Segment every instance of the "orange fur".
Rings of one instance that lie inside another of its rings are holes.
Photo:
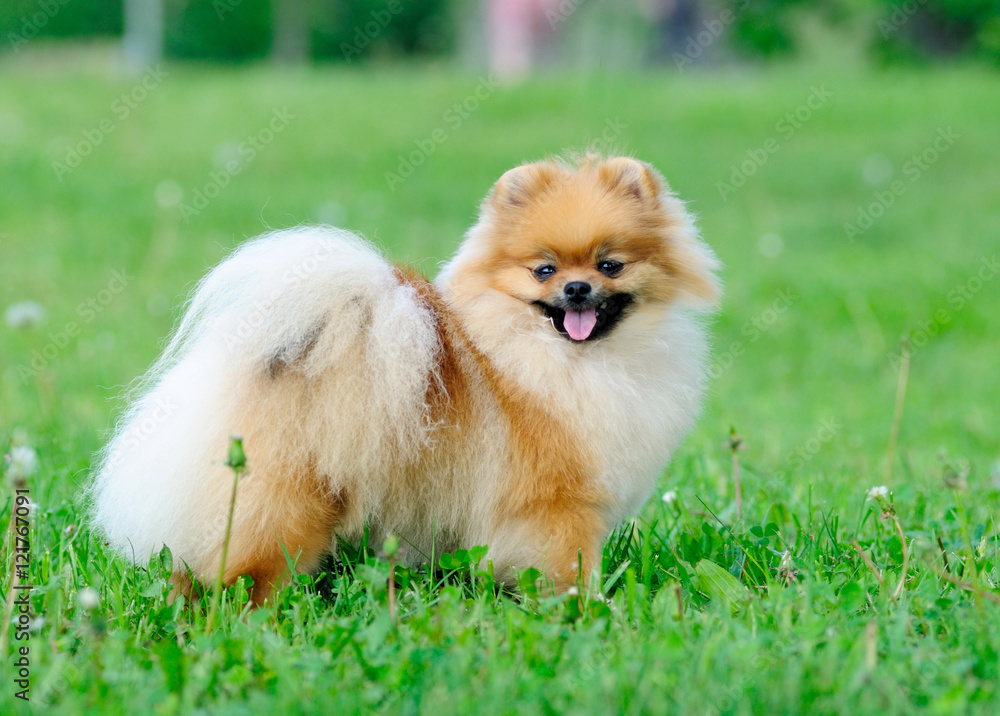
[[[512,440],[506,451],[510,477],[499,503],[493,528],[530,534],[530,549],[560,588],[574,583],[579,570],[578,555],[582,550],[586,575],[596,562],[601,540],[608,528],[599,517],[608,500],[589,480],[593,458],[574,454],[574,432],[533,397],[497,372],[486,358],[471,345],[434,286],[416,273],[398,268],[400,279],[412,285],[437,316],[440,349],[435,370],[428,380],[428,421],[439,423],[433,453],[426,455],[430,462],[455,459],[464,449],[464,433],[482,429],[479,412],[468,394],[468,384],[485,383],[500,409]],[[313,571],[331,543],[337,520],[351,499],[348,494],[334,498],[323,492],[323,482],[307,469],[302,473],[300,456],[284,455],[286,461],[272,462],[267,456],[282,456],[282,439],[266,421],[266,414],[251,412],[252,418],[264,421],[243,433],[254,468],[240,484],[225,581],[231,584],[239,575],[250,575],[254,580],[253,601],[258,605],[288,576],[286,550],[301,571]],[[388,501],[407,505],[419,502],[428,471],[426,463],[403,471]],[[282,480],[255,480],[254,471],[285,476]],[[474,359],[462,362],[460,352]],[[538,439],[545,434],[547,448]]]

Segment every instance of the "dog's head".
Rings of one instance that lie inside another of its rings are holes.
[[[448,269],[447,282],[454,295],[467,298],[491,290],[510,297],[550,320],[551,329],[575,344],[613,336],[616,328],[634,312],[663,310],[675,300],[712,305],[718,297],[714,256],[697,238],[690,217],[650,165],[624,156],[605,160],[590,155],[574,164],[548,161],[521,166],[504,173],[484,202],[479,223],[473,228],[460,254]]]

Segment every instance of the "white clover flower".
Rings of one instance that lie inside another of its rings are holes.
[[[26,328],[31,328],[36,326],[43,322],[46,316],[46,309],[40,304],[31,300],[26,300],[8,306],[5,313],[5,322],[11,328],[19,329]]]
[[[100,605],[100,597],[98,592],[90,586],[82,588],[78,593],[77,600],[79,607],[85,611],[92,611],[97,609]]]
[[[8,478],[11,482],[16,483],[25,480],[36,472],[38,467],[38,461],[37,454],[33,448],[23,445],[14,445],[7,457],[7,474]]]
[[[781,558],[779,565],[778,574],[786,583],[790,583],[796,580],[799,573],[795,566],[790,550],[785,550]]]
[[[578,587],[574,586],[570,586],[566,591],[567,595],[572,596],[574,597],[579,595],[579,592]]]
[[[794,568],[794,564],[792,560],[790,550],[786,550],[782,555],[779,567],[780,571],[788,572]]]
[[[873,501],[888,500],[890,493],[888,486],[881,485],[883,486],[875,486],[869,489],[867,493],[867,499]]]
[[[183,199],[183,189],[179,183],[171,179],[164,179],[159,183],[155,189],[155,197],[158,205],[162,208],[168,208],[179,205]]]
[[[662,495],[662,500],[667,506],[672,507],[676,505],[678,498],[678,494],[676,490],[669,490]]]

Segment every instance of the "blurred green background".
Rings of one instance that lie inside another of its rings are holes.
[[[926,456],[944,448],[970,455],[986,477],[1000,452],[996,421],[995,326],[998,283],[979,277],[996,247],[1000,142],[996,3],[965,0],[802,2],[603,2],[591,0],[288,2],[281,0],[127,1],[13,0],[0,9],[0,238],[3,308],[34,300],[45,310],[44,322],[18,329],[9,317],[2,334],[3,434],[20,425],[34,432],[80,437],[80,467],[108,425],[115,395],[152,360],[194,281],[238,242],[263,231],[303,222],[327,222],[358,230],[433,276],[474,219],[478,202],[501,172],[525,160],[584,146],[633,154],[655,164],[699,216],[704,235],[723,260],[727,295],[716,325],[716,361],[709,414],[696,437],[711,443],[731,425],[754,427],[755,454],[775,468],[830,415],[847,425],[825,449],[855,468],[878,475],[893,406],[900,337],[917,340],[903,446]],[[114,270],[134,276],[118,294],[105,290]]]
[[[144,16],[152,16],[162,31],[155,39],[168,57],[237,62],[268,57],[297,61],[391,60],[407,57],[452,57],[458,50],[468,56],[484,51],[482,23],[515,16],[535,25],[532,31],[541,38],[547,63],[568,65],[598,48],[620,62],[661,62],[688,48],[688,41],[708,30],[714,46],[690,59],[698,64],[736,58],[743,61],[799,53],[809,45],[809,25],[819,24],[835,33],[852,37],[871,61],[881,63],[916,62],[952,57],[974,57],[995,65],[1000,58],[1000,23],[997,0],[708,0],[634,0],[626,3],[603,0],[518,0],[481,3],[468,0],[7,0],[0,6],[0,32],[15,52],[28,41],[37,38],[113,38],[144,24]]]
[[[247,627],[246,647],[184,646],[191,677],[186,691],[169,674],[197,619],[165,605],[157,571],[122,564],[91,537],[78,497],[128,384],[155,359],[199,277],[242,241],[267,230],[318,221],[352,229],[430,275],[452,254],[494,180],[520,162],[582,148],[631,154],[654,164],[697,216],[704,237],[723,261],[724,301],[712,324],[714,352],[705,414],[663,476],[659,491],[677,490],[686,518],[667,524],[667,503],[652,499],[643,510],[633,560],[652,600],[653,568],[678,548],[725,534],[768,555],[768,592],[739,613],[672,585],[660,594],[688,611],[685,620],[624,616],[621,598],[607,633],[500,597],[483,615],[461,600],[445,621],[452,593],[427,575],[425,608],[405,593],[403,628],[433,633],[428,653],[450,665],[462,702],[526,713],[623,711],[633,679],[650,704],[668,694],[681,712],[868,713],[958,712],[996,698],[997,513],[1000,506],[1000,73],[1000,5],[980,0],[828,1],[392,0],[126,0],[2,0],[0,21],[0,442],[34,446],[41,465],[33,479],[35,611],[45,619],[32,646],[38,696],[76,712],[135,712],[147,700],[176,711],[166,692],[212,710],[233,693],[276,708],[299,700],[305,672],[313,690],[372,703],[379,688],[401,704],[408,692],[363,671],[339,683],[325,669],[355,669],[353,651],[324,662],[343,625],[379,647],[393,644],[383,606],[374,595],[297,612],[312,590],[293,584],[267,627]],[[944,566],[964,559],[977,586],[941,582],[931,562],[914,559],[899,608],[855,549],[867,549],[890,585],[904,544],[886,531],[865,491],[887,481],[909,540],[937,540]],[[578,658],[526,660],[519,646],[504,657],[489,647],[490,634],[512,634],[513,620],[539,638],[532,651],[577,638],[615,668],[577,683]],[[737,518],[726,439],[734,426],[742,437],[743,513]],[[720,539],[704,552],[736,579],[744,579],[741,549]],[[722,684],[746,683],[748,673],[757,679],[729,711],[713,700]],[[103,596],[99,618],[76,608],[78,591],[92,584]],[[901,376],[907,378],[896,453],[887,450]],[[396,665],[417,700],[437,678]],[[475,692],[482,674],[469,654],[488,662],[495,702]],[[253,687],[225,682],[249,652]],[[759,541],[769,519],[781,523],[780,551]],[[775,639],[799,645],[787,663],[768,650]],[[930,654],[946,676],[923,678],[919,662]],[[902,340],[911,345],[910,371],[901,373]],[[150,658],[147,640],[174,645]],[[875,648],[875,621],[892,631]],[[456,624],[473,612],[468,640]],[[654,578],[673,585],[672,567]]]
[[[152,360],[194,281],[238,242],[262,231],[303,222],[327,222],[358,230],[432,276],[474,219],[478,202],[501,172],[525,160],[583,147],[634,154],[655,164],[699,216],[704,235],[723,260],[727,295],[716,325],[716,356],[709,414],[694,439],[710,444],[730,426],[753,426],[755,455],[775,469],[831,415],[847,425],[823,448],[862,473],[879,474],[893,406],[900,337],[916,341],[902,456],[952,450],[973,458],[985,478],[1000,453],[996,421],[996,282],[990,280],[1000,185],[997,3],[971,0],[781,2],[684,0],[614,3],[595,0],[367,0],[360,2],[11,0],[0,8],[0,231],[2,308],[35,301],[46,316],[24,327],[8,314],[2,340],[3,433],[16,428],[81,441],[74,455],[83,468],[114,413],[113,397]],[[131,277],[119,293],[107,290],[115,270]]]

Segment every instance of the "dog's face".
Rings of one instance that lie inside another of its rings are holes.
[[[577,169],[550,162],[523,165],[502,175],[484,205],[477,261],[466,263],[456,281],[496,290],[517,299],[551,320],[551,329],[573,343],[583,343],[614,335],[615,329],[635,311],[662,309],[682,294],[707,302],[715,301],[717,289],[711,270],[714,261],[693,238],[684,207],[666,191],[661,178],[650,166],[629,158],[617,158],[604,161],[587,161]]]

